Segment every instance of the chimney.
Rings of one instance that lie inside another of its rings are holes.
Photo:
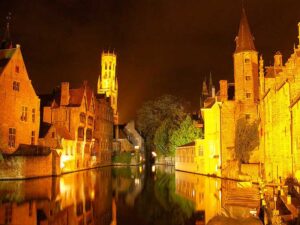
[[[274,66],[277,67],[281,67],[282,65],[282,55],[278,50],[274,56]]]
[[[221,80],[219,81],[220,87],[220,99],[221,101],[225,101],[228,100],[228,85],[227,80]]]
[[[215,88],[216,87],[212,86],[212,97],[215,98]]]
[[[69,104],[69,82],[62,82],[61,85],[61,95],[60,104],[61,106],[65,106]]]

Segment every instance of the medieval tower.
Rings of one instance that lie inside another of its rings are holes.
[[[255,48],[252,35],[250,29],[246,15],[245,11],[243,8],[240,22],[238,35],[236,38],[236,49],[233,55],[234,63],[234,70],[235,92],[235,99],[237,103],[240,103],[240,116],[244,116],[248,119],[252,120],[257,118],[257,104],[259,99],[258,80],[258,53]]]
[[[97,90],[97,94],[105,94],[107,98],[108,96],[110,99],[110,103],[114,113],[114,124],[118,124],[118,82],[116,74],[116,53],[112,53],[108,52],[103,52],[101,56],[101,73],[98,78]]]

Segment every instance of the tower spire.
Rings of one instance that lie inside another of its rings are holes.
[[[209,94],[206,81],[206,76],[203,81],[202,88],[202,100],[205,101],[205,100],[209,95]]]
[[[239,26],[239,30],[238,35],[235,40],[236,42],[236,48],[235,52],[238,52],[251,50],[256,51],[254,43],[254,39],[251,33],[250,28],[246,14],[244,7],[243,6],[242,11],[241,18]]]
[[[209,78],[209,86],[208,84],[209,91],[209,95],[212,96],[213,80],[212,82],[212,74],[210,71]]]
[[[10,35],[10,26],[11,14],[10,11],[6,17],[6,21],[7,21],[6,25],[6,29],[3,37],[1,43],[1,49],[5,49],[12,48],[12,43]]]

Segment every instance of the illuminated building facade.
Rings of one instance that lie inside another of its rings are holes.
[[[196,139],[195,141],[179,147],[176,149],[175,164],[175,168],[178,170],[193,172],[204,174],[208,174],[220,176],[221,174],[221,161],[220,128],[220,120],[216,120],[215,118],[220,118],[221,108],[221,104],[214,99],[210,99],[210,105],[207,105],[206,108],[201,108],[204,120],[204,139]]]
[[[96,104],[95,113],[95,124],[94,137],[95,141],[94,148],[94,154],[97,158],[101,165],[106,164],[106,165],[111,163],[112,142],[113,140],[113,124],[114,120],[113,115],[114,115],[113,110],[110,104],[110,98],[108,98],[104,95],[99,95],[99,93],[96,97],[95,106]]]
[[[93,154],[94,142],[93,137],[95,117],[95,101],[94,94],[91,88],[90,88],[85,81],[80,88],[71,89],[68,82],[63,82],[60,88],[50,95],[41,96],[43,103],[42,105],[43,109],[42,126],[51,124],[55,126],[55,130],[49,130],[45,132],[45,136],[43,136],[40,143],[50,147],[53,142],[57,142],[61,150],[58,150],[61,155],[61,167],[62,171],[67,171],[90,167],[94,162]]]
[[[285,178],[290,175],[296,176],[299,180],[300,176],[300,137],[299,120],[300,116],[299,111],[300,81],[300,44],[294,48],[295,49],[287,61],[284,66],[282,60],[282,56],[280,52],[276,52],[274,56],[274,65],[268,66],[264,68],[264,63],[262,57],[260,60],[260,68],[261,106],[260,108],[262,121],[261,126],[261,148],[264,152],[265,170],[267,180],[277,180],[281,178]],[[299,33],[299,43],[300,43],[300,22],[298,25]]]
[[[103,52],[101,56],[101,73],[98,78],[97,90],[97,94],[105,94],[107,98],[108,96],[110,99],[110,103],[114,113],[114,124],[118,124],[118,82],[116,74],[116,71],[117,57],[115,53],[110,53],[109,51],[107,52]]]
[[[212,98],[208,97],[204,102],[204,106],[201,110],[204,115],[204,138],[200,142],[206,143],[208,137],[215,132],[220,135],[212,138],[217,146],[220,146],[220,155],[222,172],[222,176],[236,178],[239,176],[234,152],[235,146],[235,135],[237,123],[239,119],[243,118],[250,123],[256,120],[260,122],[258,130],[259,136],[259,146],[254,149],[249,161],[250,164],[241,164],[241,170],[255,180],[258,176],[263,176],[269,181],[279,181],[291,175],[300,179],[300,102],[300,23],[298,24],[299,34],[299,45],[295,47],[293,52],[284,65],[282,61],[282,56],[280,52],[276,52],[274,59],[274,65],[265,67],[262,56],[258,61],[258,54],[255,48],[252,36],[244,9],[243,8],[238,35],[236,39],[236,49],[233,55],[234,65],[234,84],[230,84],[225,80],[220,80],[220,90],[216,95],[215,100],[219,107],[219,113],[213,112],[210,103]],[[193,151],[194,159],[185,166],[185,169],[181,165],[182,162],[176,162],[176,168],[183,170],[192,170],[201,173],[208,173],[206,169],[197,170],[201,163],[195,161],[197,158],[197,144],[189,151]],[[204,152],[210,152],[213,148],[209,145],[203,144]],[[215,121],[220,121],[220,128],[214,125]],[[182,153],[179,147],[176,153],[176,157]],[[211,112],[211,116],[207,117]]]
[[[0,105],[1,108],[0,113],[1,122],[0,129],[1,140],[0,147],[3,153],[13,153],[19,146],[19,144],[33,145],[37,145],[39,131],[40,117],[40,99],[36,94],[28,75],[22,55],[21,49],[18,44],[15,49],[10,46],[8,48],[0,49],[0,100],[1,98]]]

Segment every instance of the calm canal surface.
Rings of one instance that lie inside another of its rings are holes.
[[[147,169],[143,166],[137,167],[109,167],[68,174],[55,178],[46,178],[21,181],[0,181],[0,224],[13,224],[32,225],[37,224],[44,225],[48,224],[67,225],[91,225],[95,224],[104,225],[116,224],[123,225],[151,225],[210,224],[260,224],[259,220],[249,214],[257,209],[259,202],[256,197],[256,188],[240,188],[240,184],[209,177],[174,171],[174,167],[162,167],[158,166]]]

